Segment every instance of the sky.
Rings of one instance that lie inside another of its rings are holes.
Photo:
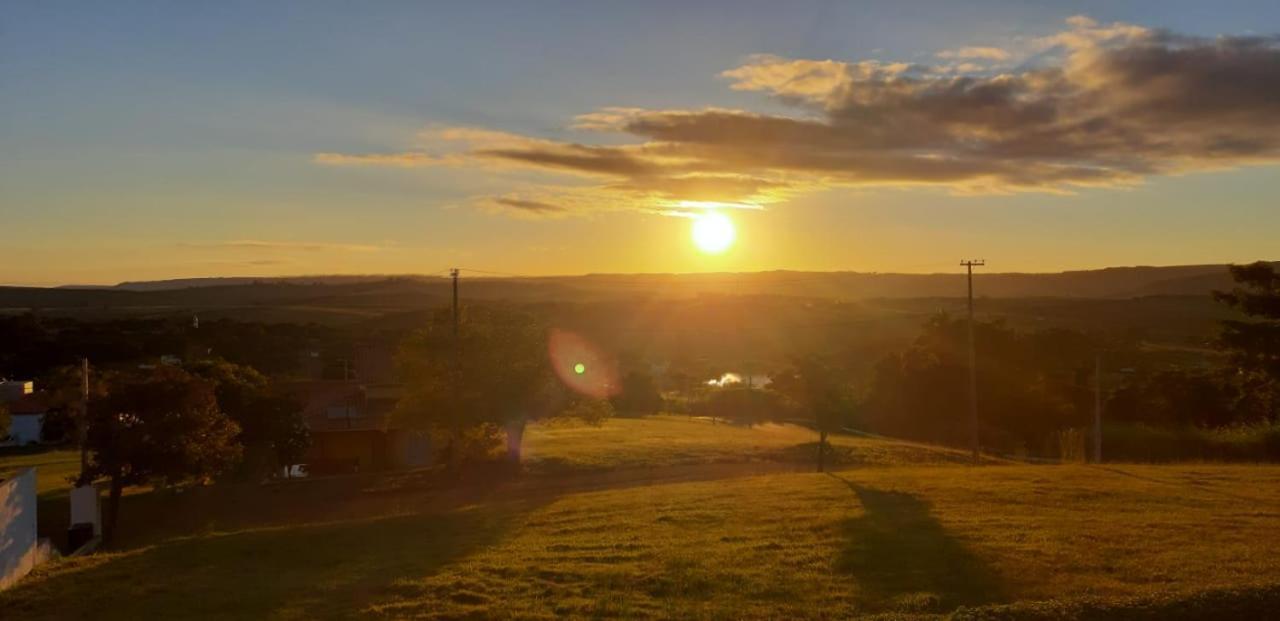
[[[517,274],[795,270],[953,272],[963,258],[985,258],[991,272],[1274,260],[1280,186],[1280,5],[1274,1],[922,2],[218,2],[0,2],[0,284],[46,285],[210,276],[441,273],[453,266]],[[691,224],[710,211],[726,215],[737,227],[735,243],[720,255],[703,252],[690,240]]]

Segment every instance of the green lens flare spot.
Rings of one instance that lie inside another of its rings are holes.
[[[579,375],[585,374],[586,369],[585,364],[581,363],[576,363],[573,368],[574,372]]]

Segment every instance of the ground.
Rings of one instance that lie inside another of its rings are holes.
[[[270,618],[835,618],[871,614],[931,617],[959,608],[1056,599],[1180,596],[1215,588],[1280,583],[1280,561],[1273,544],[1280,521],[1280,467],[1239,465],[963,466],[946,450],[916,466],[906,456],[929,447],[844,437],[839,444],[866,458],[851,458],[835,473],[798,472],[810,464],[785,460],[793,446],[812,447],[805,431],[787,427],[750,430],[672,418],[613,422],[601,428],[534,427],[528,434],[532,472],[515,481],[472,481],[445,487],[422,475],[346,477],[264,486],[218,486],[177,495],[150,493],[128,497],[123,518],[130,524],[117,551],[51,563],[0,597],[0,608],[25,619]]]

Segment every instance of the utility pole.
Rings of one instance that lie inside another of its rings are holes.
[[[459,318],[458,295],[458,282],[460,269],[456,268],[450,268],[450,274],[452,281],[452,311],[453,333],[456,342],[459,334]]]
[[[1099,352],[1095,358],[1095,388],[1094,419],[1093,451],[1094,463],[1102,463],[1102,411],[1103,407],[1102,388],[1102,356]]]
[[[88,403],[89,395],[89,363],[87,357],[82,357],[81,362],[81,415],[77,428],[80,447],[80,473],[82,478],[88,468],[87,435],[87,430],[89,411]]]
[[[968,299],[968,324],[967,328],[968,336],[969,405],[972,458],[975,464],[979,463],[980,443],[977,398],[976,363],[976,355],[974,329],[973,272],[974,266],[985,266],[985,260],[964,260],[959,264],[967,268]]]

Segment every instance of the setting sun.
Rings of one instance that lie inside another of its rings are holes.
[[[700,251],[710,254],[718,254],[724,252],[733,244],[736,234],[733,222],[725,215],[713,212],[709,212],[695,218],[692,228],[692,237],[695,245]]]

